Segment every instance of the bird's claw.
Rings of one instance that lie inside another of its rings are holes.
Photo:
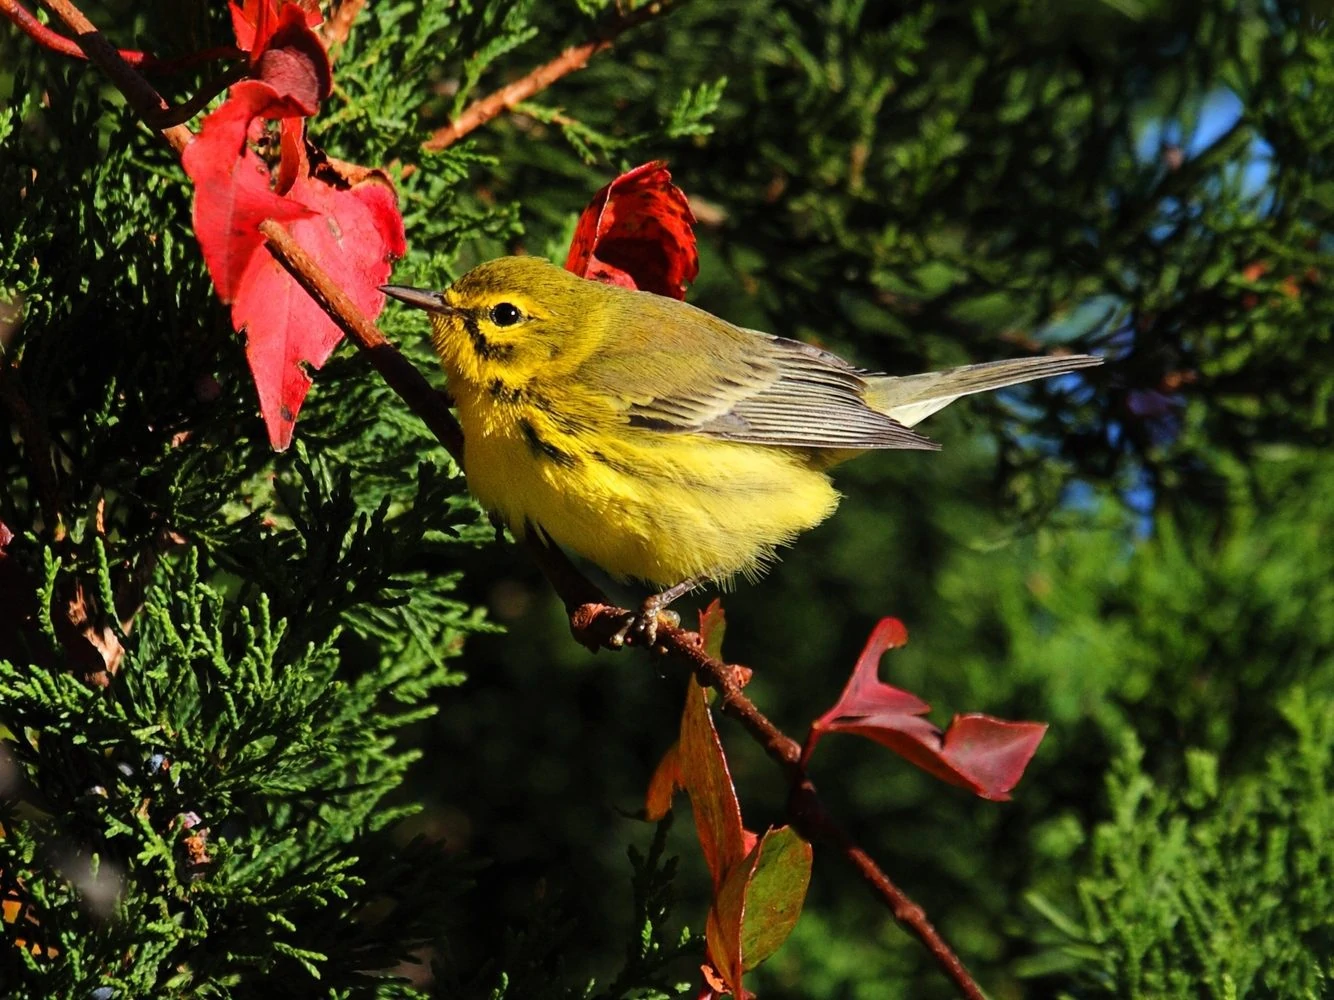
[[[620,648],[627,643],[653,648],[657,641],[657,634],[661,623],[673,628],[679,627],[681,617],[676,612],[655,607],[646,606],[638,611],[627,614],[625,621],[618,630],[609,637],[608,644],[613,648]]]

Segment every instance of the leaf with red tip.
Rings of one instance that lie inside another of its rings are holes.
[[[762,838],[752,838],[751,848],[743,859],[729,870],[721,886],[716,890],[706,923],[707,956],[713,969],[734,996],[742,995],[742,974],[758,966],[776,952],[790,934],[800,914],[809,884],[813,853],[810,845],[789,827],[768,830]]]
[[[698,257],[693,229],[695,220],[684,193],[670,181],[670,174],[662,161],[653,161],[625,173],[598,191],[579,219],[565,265],[566,269],[587,278],[680,299],[685,297],[685,286],[698,275]]]
[[[931,707],[912,694],[879,681],[877,674],[880,658],[887,649],[899,647],[907,642],[907,631],[896,619],[884,618],[873,631],[837,704],[812,724],[802,756],[806,763],[823,733],[837,731],[855,733],[878,742],[934,776],[991,800],[1007,800],[1048,728],[1042,723],[1006,721],[983,715],[956,716],[945,734],[923,717]]]
[[[683,783],[690,797],[697,833],[716,891],[732,867],[746,855],[747,849],[738,800],[721,743],[713,723],[703,687],[692,677],[687,683],[686,703],[681,722],[678,754]]]

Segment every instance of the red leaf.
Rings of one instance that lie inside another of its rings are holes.
[[[812,724],[802,758],[806,763],[823,733],[835,731],[850,732],[867,737],[887,747],[934,776],[970,790],[983,798],[1007,801],[1048,728],[1042,723],[1005,721],[982,715],[956,716],[945,734],[923,717],[931,707],[913,695],[879,681],[877,675],[880,658],[887,649],[899,647],[907,642],[907,631],[896,619],[884,618],[873,631],[837,704]]]
[[[239,3],[234,0],[230,0],[229,9],[238,48],[249,53],[257,48],[256,41],[261,47],[271,34],[277,21],[277,0],[243,0]]]
[[[244,80],[233,87],[227,101],[205,119],[200,133],[185,149],[181,160],[196,189],[193,216],[194,226],[208,269],[223,302],[230,302],[235,297],[241,278],[263,241],[257,225],[269,217],[285,223],[308,214],[310,210],[270,190],[270,177],[267,165],[248,145],[252,122],[262,118],[300,116],[301,108],[278,97],[266,84]]]
[[[698,258],[692,226],[696,222],[683,192],[670,182],[670,174],[662,161],[648,162],[622,175],[598,191],[580,217],[565,265],[566,269],[587,278],[683,299],[686,287],[698,274]]]
[[[5,555],[5,549],[14,537],[13,532],[0,520],[0,556]]]
[[[278,95],[296,100],[304,109],[307,115],[314,115],[320,102],[332,92],[332,70],[328,55],[321,41],[308,25],[306,13],[296,4],[288,4],[281,9],[276,28],[263,45],[252,51],[253,75],[273,87]]]
[[[302,13],[304,23],[311,27],[320,23],[322,19],[317,0],[240,0],[231,0],[229,6],[237,47],[252,54],[252,59],[262,50],[278,27],[280,18],[280,10],[290,6],[298,8]]]
[[[186,148],[182,162],[196,186],[194,222],[206,263],[223,302],[231,302],[233,326],[246,332],[248,357],[273,446],[280,451],[289,445],[295,419],[311,383],[304,366],[321,367],[341,338],[339,329],[268,253],[263,252],[258,224],[266,219],[280,220],[367,316],[377,316],[385,300],[377,287],[389,278],[391,262],[406,251],[403,227],[393,190],[383,175],[365,170],[353,184],[326,162],[311,170],[296,123],[284,121],[280,175],[284,189],[272,190],[269,166],[247,145],[262,118],[300,118],[300,107],[261,81],[244,81],[236,85],[226,103],[206,119],[200,136]]]
[[[686,703],[681,722],[679,745],[679,763],[684,786],[690,795],[697,833],[716,892],[729,872],[748,852],[739,805],[722,746],[711,717],[703,687],[693,678],[687,682]]]
[[[289,446],[296,417],[312,382],[304,366],[321,367],[342,338],[341,331],[321,308],[269,254],[256,253],[233,303],[233,326],[247,331],[247,356],[256,381],[261,407],[273,446],[280,451]],[[312,177],[302,177],[294,184],[288,198],[313,210],[289,225],[290,233],[368,317],[377,317],[385,301],[378,288],[389,279],[392,261],[402,256],[407,248],[393,190],[386,183],[372,179],[342,191]]]

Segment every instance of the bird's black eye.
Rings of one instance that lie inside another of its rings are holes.
[[[490,317],[495,326],[504,327],[513,325],[521,320],[522,314],[519,308],[510,302],[501,302],[492,307],[490,311]]]

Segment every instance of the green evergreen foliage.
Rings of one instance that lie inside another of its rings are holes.
[[[1274,741],[1265,767],[1219,786],[1218,758],[1201,751],[1187,754],[1188,776],[1180,788],[1160,788],[1140,769],[1144,751],[1131,736],[1107,779],[1113,817],[1093,830],[1092,871],[1077,882],[1086,927],[1074,930],[1092,982],[1121,996],[1181,997],[1266,995],[1300,997],[1323,995],[1334,972],[1334,944],[1329,917],[1334,900],[1328,875],[1334,860],[1329,776],[1334,735],[1327,695],[1312,704],[1300,687],[1277,706],[1294,731],[1288,741]]]
[[[1010,805],[976,803],[851,740],[827,740],[814,776],[833,811],[926,908],[993,996],[1308,997],[1330,992],[1334,630],[1329,267],[1334,60],[1322,5],[1231,0],[867,4],[680,0],[555,85],[438,154],[420,142],[464,107],[618,17],[616,4],[392,1],[368,4],[335,59],[335,90],[310,129],[331,155],[393,172],[411,245],[393,280],[438,287],[476,261],[517,249],[563,259],[577,210],[620,168],[662,156],[697,204],[703,268],[691,300],[736,322],[830,345],[869,366],[899,372],[1062,346],[1102,349],[1112,361],[1091,380],[1064,379],[965,404],[931,421],[941,456],[869,456],[841,471],[845,505],[760,584],[728,596],[728,656],[757,668],[751,696],[793,735],[833,701],[872,623],[892,613],[913,633],[884,674],[938,707],[1050,721],[1051,733]],[[630,818],[679,718],[679,689],[627,656],[588,659],[521,551],[499,543],[436,442],[349,347],[319,372],[288,455],[269,452],[242,346],[209,283],[190,224],[190,188],[179,165],[92,67],[49,53],[0,22],[0,520],[17,535],[0,560],[0,891],[18,887],[39,921],[0,924],[0,997],[251,996],[601,998],[683,996],[697,972],[708,880],[684,822],[654,831]],[[937,971],[854,879],[818,854],[810,901],[790,943],[754,976],[763,997],[950,996]],[[106,2],[83,7],[115,42],[173,56],[231,39],[220,4]],[[784,793],[769,761],[723,726],[747,819],[780,821]],[[380,325],[436,379],[419,316],[389,308]],[[197,92],[208,72],[160,81],[174,99]]]

